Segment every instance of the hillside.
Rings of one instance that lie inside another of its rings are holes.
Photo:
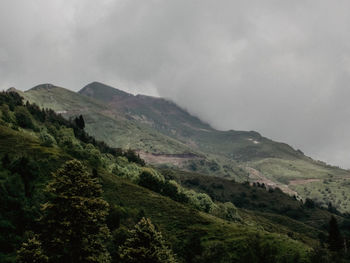
[[[134,162],[127,152],[116,152],[103,143],[97,141],[71,122],[65,120],[50,110],[43,111],[32,105],[24,105],[15,97],[15,103],[4,103],[4,94],[0,94],[0,190],[0,200],[2,205],[0,209],[0,262],[13,262],[14,254],[28,231],[38,229],[37,220],[41,213],[39,207],[47,199],[43,190],[54,172],[66,161],[75,158],[81,160],[90,169],[94,169],[103,186],[104,197],[110,205],[109,227],[112,232],[114,245],[124,241],[125,230],[133,226],[140,214],[147,216],[156,224],[170,244],[181,262],[196,262],[200,261],[207,262],[247,262],[309,262],[312,247],[317,245],[320,233],[326,234],[321,226],[313,225],[270,212],[253,209],[238,209],[228,200],[219,201],[197,191],[195,187],[181,185],[182,172],[174,170],[163,171],[148,167],[142,167],[142,163]],[[180,179],[174,191],[169,192],[155,188],[155,184],[148,184],[140,179],[145,170],[153,178],[151,182],[163,182],[165,187],[170,181],[169,176]],[[324,224],[332,214],[319,208],[301,208],[313,215],[325,213]],[[290,200],[284,205],[300,206],[300,202],[279,192],[280,200]],[[270,203],[274,198],[262,189],[257,192],[258,197],[264,195],[265,202]],[[254,191],[254,187],[236,185],[243,188]],[[204,181],[210,176],[195,175]],[[188,197],[177,201],[179,193]],[[116,249],[111,247],[111,254],[116,256]],[[346,218],[335,215],[342,223]],[[188,180],[194,175],[185,175]],[[229,190],[235,192],[239,194],[240,190]],[[220,179],[224,185],[225,179]]]
[[[277,187],[291,195],[297,195],[304,199],[311,198],[322,205],[327,207],[330,202],[341,211],[348,211],[350,204],[346,194],[350,191],[348,182],[350,178],[349,171],[327,165],[321,162],[315,161],[284,143],[275,142],[262,136],[258,132],[232,131],[218,131],[168,100],[141,95],[135,96],[106,85],[94,81],[77,93],[56,87],[47,88],[43,85],[22,93],[25,98],[43,107],[50,107],[68,117],[82,114],[86,120],[86,130],[97,138],[105,141],[113,147],[132,148],[138,150],[141,157],[148,162],[159,166],[176,167],[186,170],[212,175],[231,178],[241,182],[247,181],[263,183],[273,188]]]
[[[21,95],[28,100],[35,103],[40,107],[53,109],[56,112],[67,118],[74,117],[83,113],[85,119],[87,132],[95,135],[98,139],[102,139],[111,146],[123,148],[140,148],[149,150],[153,149],[158,152],[188,152],[191,150],[185,145],[180,143],[140,124],[139,123],[129,119],[124,115],[117,112],[113,112],[104,102],[98,101],[63,88],[47,84],[36,86],[27,92],[20,92]]]

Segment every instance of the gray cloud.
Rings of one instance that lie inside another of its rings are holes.
[[[0,85],[4,88],[13,86],[24,90],[39,83],[49,82],[76,90],[91,81],[98,80],[129,91],[164,96],[170,98],[219,129],[256,130],[273,139],[286,142],[316,158],[345,167],[350,167],[350,107],[348,103],[350,92],[348,85],[350,78],[350,2],[343,0],[333,2],[322,0],[290,1],[241,1],[179,0],[173,1],[95,0],[2,0],[0,4]]]

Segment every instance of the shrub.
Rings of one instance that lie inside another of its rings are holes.
[[[147,188],[151,190],[159,193],[162,191],[164,179],[162,176],[156,175],[151,169],[145,168],[144,168],[140,175],[139,180],[139,185]]]
[[[113,174],[114,174],[121,177],[126,178],[130,180],[135,183],[138,183],[139,179],[139,176],[142,170],[137,164],[133,163],[129,163],[127,159],[124,157],[119,156],[117,159],[116,163],[113,164],[111,168]]]
[[[208,195],[204,193],[196,193],[196,192],[192,190],[189,190],[184,192],[184,194],[188,197],[189,201],[190,205],[191,204],[198,209],[205,212],[210,213],[216,206],[213,202],[209,195]]]
[[[42,146],[50,147],[54,145],[55,143],[56,145],[56,141],[53,136],[52,136],[48,133],[45,131],[41,131],[39,136],[41,143]]]
[[[236,207],[230,202],[226,202],[224,203],[220,203],[215,206],[212,213],[216,216],[224,219],[230,221],[240,221],[241,219],[238,213],[238,211]]]

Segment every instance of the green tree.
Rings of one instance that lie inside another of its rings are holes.
[[[92,144],[88,143],[85,147],[86,158],[92,166],[97,167],[101,165],[101,154],[99,150],[95,148]]]
[[[144,168],[139,177],[139,181],[138,183],[139,185],[147,188],[153,191],[160,193],[162,189],[163,181],[156,177],[152,171],[150,169],[146,168],[145,170]]]
[[[135,226],[133,230],[129,231],[130,237],[126,241],[123,246],[120,247],[120,257],[122,262],[129,263],[171,263],[176,262],[175,257],[171,249],[167,247],[161,233],[157,231],[155,227],[150,220],[143,217]]]
[[[23,243],[21,248],[17,251],[17,262],[20,263],[44,263],[48,262],[48,258],[44,253],[42,247],[42,245],[37,235],[34,235],[34,236],[28,239],[29,240]]]
[[[343,239],[340,232],[336,218],[333,216],[332,216],[329,223],[329,237],[328,235],[329,249],[332,251],[341,251],[343,248]]]
[[[79,161],[73,160],[65,163],[53,176],[53,180],[47,187],[47,192],[51,194],[49,201],[43,205],[42,210],[44,214],[41,220],[43,228],[42,238],[45,250],[50,258],[50,262],[110,262],[110,256],[105,246],[106,241],[110,235],[105,219],[108,213],[108,203],[102,199],[102,187],[98,182],[98,178],[94,178]]]
[[[4,105],[1,105],[0,109],[2,113],[2,119],[6,122],[11,123],[9,122],[13,122],[13,117],[11,115],[9,107],[7,104],[2,104]]]
[[[29,157],[24,156],[12,162],[9,168],[9,169],[12,173],[16,173],[20,175],[22,179],[24,186],[25,197],[32,197],[33,191],[33,186],[34,188],[33,182],[37,175],[38,167],[37,163],[32,159]]]
[[[31,114],[29,112],[25,107],[21,106],[17,107],[16,106],[14,113],[15,111],[15,115],[17,122],[17,123],[20,127],[25,128],[33,129],[34,127],[34,126]]]
[[[128,160],[130,162],[134,162],[142,166],[146,165],[145,164],[144,160],[140,158],[139,154],[137,154],[134,150],[130,149],[128,149],[124,154],[124,155]]]
[[[315,249],[311,252],[310,259],[311,263],[329,263],[333,262],[332,259],[330,251],[325,248],[321,246],[318,246],[314,248]]]
[[[193,232],[189,238],[184,242],[185,260],[186,262],[191,263],[201,261],[201,255],[203,254],[204,248],[201,242],[201,238],[202,234],[198,232]]]
[[[1,161],[2,162],[2,166],[5,168],[8,168],[10,166],[11,162],[10,158],[7,152],[3,157]]]
[[[85,123],[84,119],[82,115],[79,115],[81,116],[75,118],[74,121],[78,128],[82,130],[85,128]]]

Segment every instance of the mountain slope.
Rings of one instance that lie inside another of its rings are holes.
[[[172,102],[164,99],[140,95],[134,96],[98,82],[94,82],[81,89],[79,93],[106,103],[110,109],[150,126],[159,132],[183,142],[195,149],[211,154],[219,154],[231,159],[247,161],[257,158],[275,157],[290,158],[301,158],[303,155],[286,144],[277,143],[263,137],[256,132],[232,131],[218,131],[187,112]]]
[[[100,83],[95,82],[86,86],[78,93],[74,93],[61,88],[54,87],[47,90],[46,85],[24,92],[23,96],[29,100],[43,107],[51,107],[68,117],[83,114],[87,124],[86,129],[90,133],[114,147],[132,148],[140,151],[140,155],[148,162],[158,165],[176,166],[182,169],[213,175],[233,178],[238,181],[246,181],[263,183],[273,188],[278,187],[288,194],[300,196],[304,199],[312,198],[325,207],[330,203],[342,211],[350,211],[350,203],[346,194],[350,192],[350,186],[347,182],[350,178],[349,171],[327,165],[321,162],[315,161],[284,143],[275,142],[262,136],[258,132],[232,131],[220,131],[216,130],[171,102],[165,99],[139,95],[135,96]]]

